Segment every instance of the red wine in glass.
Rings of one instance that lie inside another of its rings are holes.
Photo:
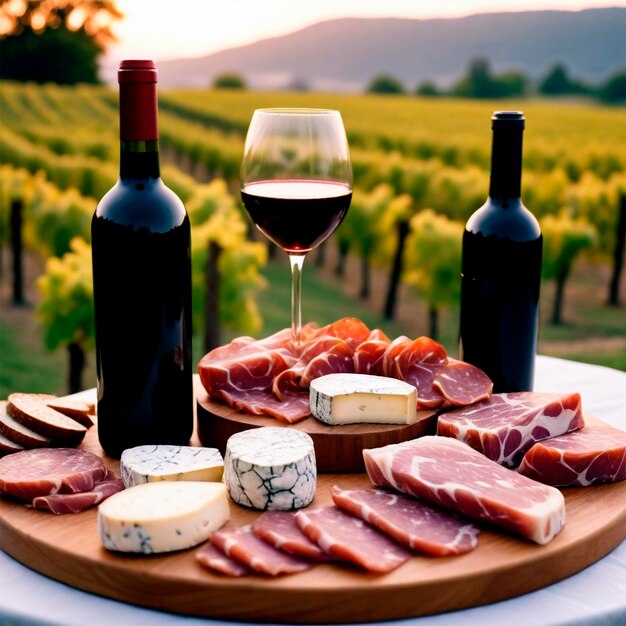
[[[340,224],[346,214],[351,202],[352,190],[348,185],[331,181],[309,180],[271,180],[249,183],[242,188],[241,195],[245,207],[255,225],[269,239],[279,247],[291,254],[305,254],[316,247],[330,236]]]

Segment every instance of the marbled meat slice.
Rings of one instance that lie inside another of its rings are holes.
[[[327,336],[338,337],[347,343],[353,351],[362,343],[367,340],[370,335],[370,330],[361,320],[351,317],[347,317],[338,320],[321,328],[315,333],[317,337]]]
[[[519,534],[540,544],[546,544],[560,531],[565,521],[564,498],[558,489],[535,481],[492,461],[462,442],[451,438],[435,436],[426,436],[411,441],[363,451],[367,474],[375,485],[397,490],[444,507],[471,519],[486,521]]]
[[[225,554],[213,544],[208,543],[195,553],[195,560],[209,570],[232,577],[240,577],[254,572],[238,561],[230,557]]]
[[[489,458],[508,467],[516,467],[521,461],[524,455],[536,442],[582,428],[584,424],[582,413],[580,395],[576,393],[563,395],[559,394],[527,392],[515,392],[503,394],[494,394],[488,399],[473,405],[448,412],[438,417],[437,435],[456,438],[466,443]]]
[[[354,353],[354,369],[355,373],[384,376],[383,367],[384,356],[390,343],[389,341],[374,339],[369,339],[357,348]]]
[[[15,453],[0,459],[0,492],[28,502],[39,496],[85,492],[93,489],[95,485],[107,476],[108,471],[102,458],[89,452],[73,448],[39,448]]]
[[[454,406],[467,406],[489,398],[492,394],[493,384],[490,378],[480,369],[468,363],[453,359],[448,359],[448,363],[438,370],[432,384],[439,390],[445,399],[447,404]]]
[[[569,486],[585,486],[626,480],[626,432],[610,426],[593,424],[577,431],[536,443],[525,455],[519,468],[519,472],[533,479],[549,485],[564,487]]]
[[[367,524],[362,520],[350,515],[333,505],[299,510],[295,515],[296,522],[303,532],[327,553],[341,560],[351,562],[370,572],[385,573],[393,570],[405,563],[412,555],[408,550]]]
[[[284,422],[295,423],[310,416],[310,404],[308,391],[294,391],[287,393],[283,391],[283,399],[278,399],[269,391],[249,390],[231,394],[223,394],[222,398],[232,407],[252,415],[268,415]]]
[[[261,539],[254,534],[249,524],[241,527],[225,527],[212,534],[210,538],[212,544],[223,551],[227,556],[236,560],[257,573],[273,576],[301,572],[313,567],[313,563],[278,550]]]
[[[332,490],[332,497],[336,506],[373,526],[400,543],[419,552],[433,556],[443,556],[466,553],[474,549],[477,545],[478,528],[470,522],[444,510],[399,493],[381,489],[342,489],[335,485]]]
[[[259,537],[277,549],[292,554],[305,558],[322,561],[331,559],[320,547],[303,533],[296,523],[294,512],[280,511],[266,511],[254,520],[252,527],[253,532]]]
[[[56,494],[45,496],[39,496],[33,499],[32,503],[34,508],[42,510],[47,510],[55,514],[59,514],[76,513],[97,505],[116,493],[124,489],[124,484],[122,480],[115,477],[115,475],[110,471],[106,478],[95,484],[91,490],[77,493],[61,494]]]

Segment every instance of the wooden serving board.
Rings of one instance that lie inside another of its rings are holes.
[[[601,558],[626,538],[626,481],[617,484],[565,490],[567,522],[560,534],[547,546],[540,546],[506,534],[486,529],[480,534],[478,548],[467,555],[441,558],[415,557],[388,575],[371,575],[343,565],[321,564],[304,573],[272,579],[256,576],[232,579],[209,573],[194,561],[194,548],[163,556],[127,556],[110,553],[101,546],[96,529],[96,510],[57,516],[0,498],[0,548],[25,565],[46,575],[83,590],[137,605],[183,614],[257,622],[286,623],[343,623],[376,621],[430,614],[485,604],[529,592],[569,576]],[[331,502],[330,489],[334,483],[344,487],[369,487],[366,474],[320,475],[314,506]],[[232,504],[231,510],[233,523],[249,523],[258,513]],[[103,456],[94,427],[89,432],[82,447]],[[119,472],[119,462],[107,459],[112,470]]]
[[[312,417],[307,418],[295,424],[287,424],[272,417],[256,416],[241,412],[225,404],[209,398],[198,377],[196,377],[194,390],[197,403],[197,429],[200,442],[207,447],[216,447],[224,454],[227,440],[231,435],[245,430],[267,426],[292,428],[305,432],[313,438],[318,472],[323,473],[364,472],[363,449],[380,447],[385,445],[402,442],[427,434],[434,434],[436,425],[436,411],[419,411],[416,423],[411,425],[385,424],[357,424],[330,426]]]

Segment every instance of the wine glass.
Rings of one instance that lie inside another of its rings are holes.
[[[350,205],[352,194],[352,171],[347,140],[340,112],[334,110],[298,108],[257,109],[253,114],[246,138],[241,178],[241,196],[249,216],[258,229],[270,240],[288,253],[291,267],[292,287],[291,298],[292,344],[298,349],[301,345],[301,273],[306,254],[328,238],[340,224]]]

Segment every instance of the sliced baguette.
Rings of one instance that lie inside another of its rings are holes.
[[[75,420],[87,428],[93,427],[94,423],[90,415],[94,415],[95,409],[93,404],[84,401],[61,398],[54,398],[46,401],[47,406]]]
[[[5,451],[18,451],[25,448],[31,448],[48,447],[53,445],[52,440],[33,431],[14,419],[7,413],[7,401],[0,401],[0,433],[9,443],[4,442],[3,450],[13,445],[17,449]]]
[[[44,400],[36,398],[33,394],[13,393],[8,396],[7,412],[10,416],[23,425],[39,434],[54,440],[56,444],[75,445],[84,439],[87,428],[75,420],[47,406]]]

